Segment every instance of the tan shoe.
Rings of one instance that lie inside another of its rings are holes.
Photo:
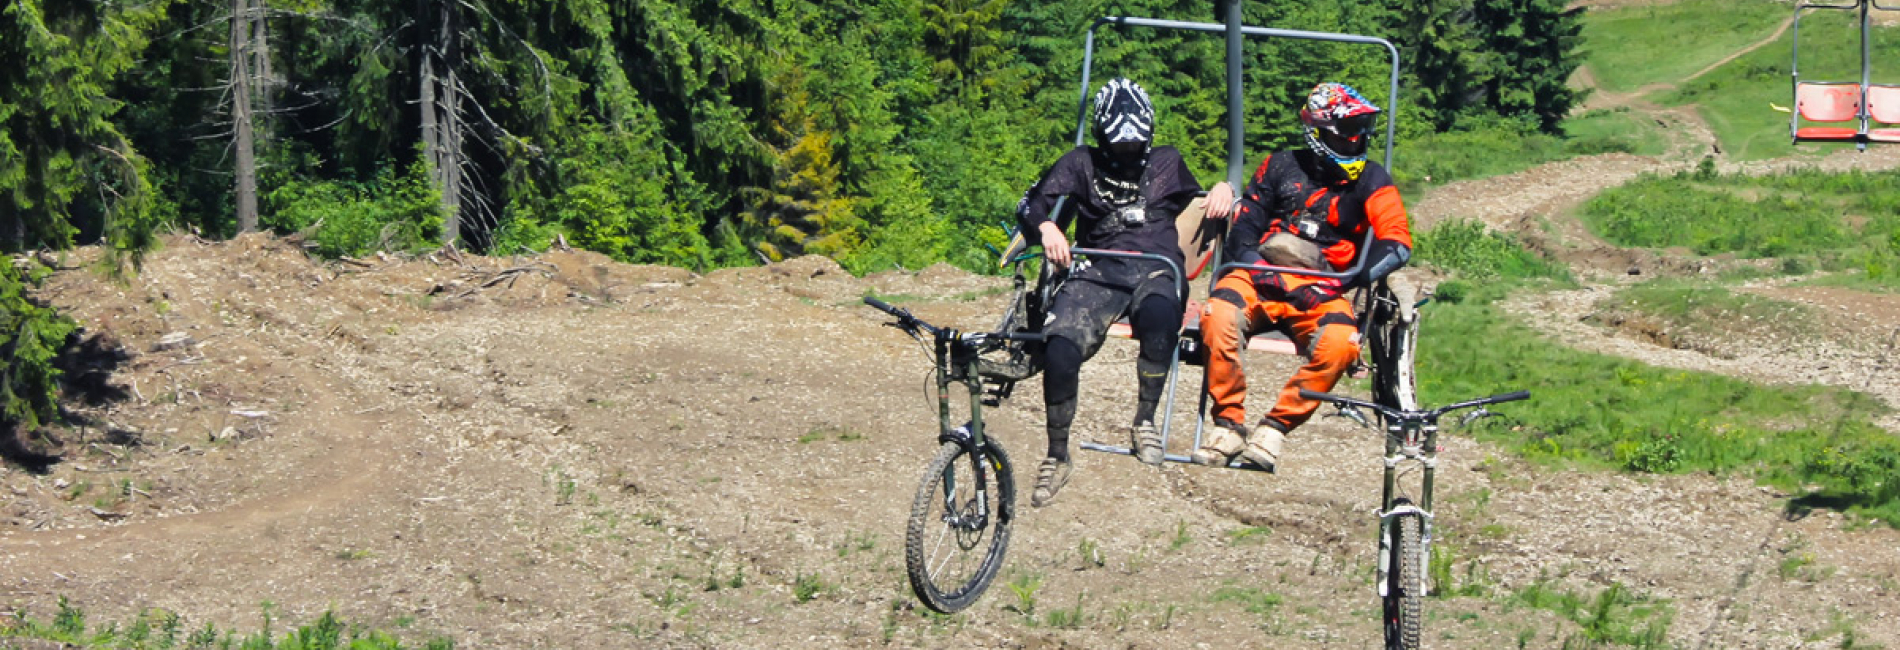
[[[1277,470],[1277,461],[1282,452],[1285,438],[1285,434],[1278,423],[1271,420],[1264,420],[1256,426],[1247,440],[1246,448],[1240,453],[1246,460],[1269,470]]]
[[[1156,427],[1150,422],[1143,422],[1133,426],[1131,430],[1131,448],[1138,460],[1146,464],[1158,466],[1164,462],[1165,451],[1162,446],[1162,440]]]
[[[1191,458],[1197,464],[1214,467],[1225,467],[1244,447],[1248,433],[1245,425],[1218,418],[1213,428],[1213,432],[1205,443],[1192,453]]]
[[[1055,496],[1068,480],[1073,469],[1073,462],[1059,462],[1052,458],[1045,457],[1039,466],[1036,484],[1032,494],[1031,506],[1042,507],[1053,501]]]

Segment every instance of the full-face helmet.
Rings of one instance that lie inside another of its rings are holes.
[[[1153,139],[1155,120],[1154,106],[1144,88],[1126,78],[1115,78],[1104,84],[1094,98],[1094,134],[1097,146],[1106,154],[1112,167],[1132,166],[1138,169],[1145,160]]]
[[[1334,82],[1326,82],[1318,85],[1309,96],[1299,114],[1308,148],[1322,158],[1333,162],[1348,179],[1356,180],[1365,167],[1368,144],[1380,109],[1349,86]]]

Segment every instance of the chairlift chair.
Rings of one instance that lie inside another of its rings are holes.
[[[1085,145],[1089,127],[1089,87],[1097,30],[1104,26],[1228,34],[1228,182],[1241,192],[1246,176],[1242,132],[1242,99],[1239,85],[1240,37],[1281,38],[1382,46],[1390,57],[1383,163],[1389,170],[1392,166],[1400,69],[1400,51],[1386,39],[1357,35],[1280,29],[1239,25],[1237,16],[1229,16],[1235,29],[1226,24],[1110,16],[1096,20],[1086,32],[1075,145]],[[1222,263],[1222,241],[1233,219],[1208,220],[1205,192],[1176,218],[1186,267],[1178,276],[1187,306],[1168,372],[1166,405],[1161,415],[1160,432],[1164,452],[1168,447],[1181,364],[1199,365],[1203,359],[1199,328],[1201,303],[1187,295],[1188,282],[1199,278],[1210,265],[1217,269],[1208,279],[1209,289],[1225,273],[1239,268],[1343,279],[1356,277],[1366,263],[1362,255],[1349,270],[1335,272],[1257,264]],[[1295,344],[1280,332],[1264,332],[1248,338],[1246,350],[1296,355]],[[1023,252],[1034,244],[1023,232],[1014,232],[1009,247],[1000,253],[1002,265],[1021,264],[1028,256]],[[1207,409],[1206,379],[1203,375],[1192,448],[1202,445]],[[1078,256],[1144,258],[1173,262],[1160,256],[1130,252],[1073,249]],[[1390,406],[1406,409],[1417,408],[1410,390],[1409,352],[1405,364],[1406,387]],[[1361,290],[1358,311],[1363,336],[1374,309],[1369,290]],[[1133,456],[1130,448],[1082,441],[1082,449]],[[1065,231],[1074,212],[1066,209],[1066,197],[1056,204],[1052,214]],[[1133,339],[1132,326],[1125,319],[1111,326],[1108,335]],[[1397,314],[1410,324],[1413,304],[1380,311],[1381,317]],[[1186,454],[1164,454],[1166,462],[1192,463]],[[1271,471],[1237,459],[1229,468]],[[1368,251],[1373,238],[1369,228],[1358,250]],[[1041,278],[1048,278],[1051,269],[1044,261]],[[1053,297],[1044,291],[1041,304]]]
[[[1872,83],[1870,10],[1898,11],[1900,6],[1884,6],[1877,0],[1853,0],[1845,3],[1802,2],[1796,6],[1792,26],[1793,39],[1792,86],[1794,105],[1790,118],[1790,131],[1793,143],[1820,142],[1853,143],[1863,151],[1869,142],[1900,142],[1900,85]],[[1803,12],[1813,9],[1858,11],[1861,62],[1859,81],[1803,80],[1800,70],[1800,22]],[[1804,121],[1814,125],[1803,126]]]

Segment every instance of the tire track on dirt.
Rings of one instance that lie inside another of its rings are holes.
[[[342,453],[324,453],[318,466],[302,465],[307,470],[302,477],[283,477],[285,484],[276,493],[254,498],[241,498],[215,505],[214,509],[159,517],[140,517],[104,528],[80,528],[87,542],[79,550],[68,546],[68,553],[105,553],[101,549],[115,545],[158,541],[173,544],[196,541],[202,538],[229,537],[236,533],[263,528],[292,515],[314,516],[349,507],[350,503],[367,492],[377,479],[389,475],[387,455],[370,453],[380,425],[352,412],[361,402],[347,404],[325,388],[325,383],[306,370],[295,369],[294,391],[319,397],[297,416],[302,420],[325,422],[325,426],[309,428],[322,435],[300,439],[298,443],[340,449]],[[75,534],[73,528],[33,531],[0,537],[0,552],[24,545],[37,547],[40,540]],[[241,349],[222,351],[232,356],[263,354],[264,348],[246,342]]]

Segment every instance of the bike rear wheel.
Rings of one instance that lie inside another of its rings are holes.
[[[1391,650],[1415,650],[1420,647],[1423,586],[1421,578],[1423,569],[1421,555],[1423,517],[1416,514],[1405,514],[1395,518],[1390,529],[1391,541],[1389,548],[1391,569],[1387,574],[1388,583],[1384,605],[1386,649]]]
[[[999,446],[990,445],[977,455],[959,441],[946,441],[925,472],[915,496],[907,526],[905,543],[907,572],[914,593],[928,608],[945,614],[963,610],[980,598],[997,574],[1008,544],[1014,501],[1013,471],[1007,456]]]

